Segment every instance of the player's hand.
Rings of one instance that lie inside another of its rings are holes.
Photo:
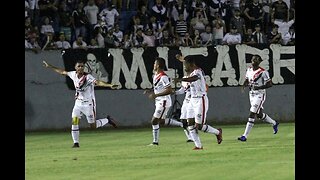
[[[173,80],[172,78],[173,82],[177,82],[175,83],[180,82],[183,80],[180,78],[173,78]]]
[[[115,88],[119,87],[119,85],[113,84],[111,85],[111,89],[117,89]]]
[[[148,97],[150,99],[155,99],[156,98],[156,94],[155,96],[154,92],[153,92],[149,94]]]
[[[143,94],[147,94],[151,92],[151,91],[152,90],[148,89],[144,91]]]
[[[177,56],[175,56],[177,60],[182,61],[180,62],[184,62],[184,59],[182,55],[178,54],[175,55]]]
[[[44,60],[43,61],[43,66],[47,68],[48,67],[49,67],[48,63]]]

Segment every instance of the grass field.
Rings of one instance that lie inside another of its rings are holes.
[[[109,127],[94,131],[80,131],[80,148],[76,149],[71,148],[72,140],[70,132],[34,132],[25,134],[25,179],[30,180],[96,180],[131,179],[135,180],[148,179],[156,180],[185,179],[244,180],[271,179],[291,180],[295,179],[295,123],[280,123],[278,134],[274,135],[271,127],[267,124],[256,124],[249,135],[247,142],[239,142],[236,138],[243,133],[245,125],[223,125],[223,141],[219,146],[214,135],[200,132],[200,137],[205,150],[199,151],[192,151],[194,143],[186,143],[186,138],[181,128],[171,128],[163,127],[160,131],[160,145],[156,147],[145,146],[152,141],[151,128],[137,129],[113,129]]]

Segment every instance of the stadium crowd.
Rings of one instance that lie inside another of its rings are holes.
[[[276,43],[283,45],[295,45],[295,0],[25,0],[25,48],[37,52],[41,50],[77,48],[119,48],[168,46],[187,46],[194,47],[213,46],[227,44],[253,44]]]

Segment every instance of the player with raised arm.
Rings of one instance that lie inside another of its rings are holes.
[[[113,118],[108,115],[106,118],[96,120],[96,101],[94,91],[94,86],[109,87],[115,89],[119,85],[110,84],[103,81],[97,80],[90,74],[84,73],[84,62],[78,60],[75,65],[75,71],[66,71],[62,69],[56,67],[44,61],[43,62],[44,67],[49,68],[58,73],[62,75],[69,76],[73,81],[76,90],[75,97],[75,104],[72,111],[72,125],[71,132],[72,138],[74,143],[72,147],[77,149],[79,146],[79,122],[83,113],[86,117],[88,122],[91,128],[98,128],[103,126],[107,124],[107,123],[111,125],[115,128],[118,128],[113,119]]]
[[[171,96],[172,92],[170,81],[168,77],[165,73],[164,71],[165,67],[165,61],[163,58],[157,57],[155,60],[153,69],[154,73],[153,78],[153,87],[154,85],[153,91],[151,90],[145,90],[143,94],[147,94],[150,99],[155,100],[155,111],[152,118],[151,123],[152,121],[153,137],[153,142],[148,145],[152,146],[156,146],[159,145],[159,141],[160,125],[169,125],[178,126],[182,127],[183,126],[181,122],[174,120],[166,119],[167,114],[172,104]]]
[[[221,144],[222,140],[222,129],[220,128],[216,129],[206,123],[206,119],[209,103],[206,89],[207,89],[203,71],[195,63],[193,59],[189,58],[185,58],[178,54],[175,57],[184,63],[186,73],[187,72],[191,72],[187,78],[176,78],[175,80],[176,82],[183,81],[190,83],[190,88],[191,98],[189,108],[187,111],[188,123],[188,128],[193,140],[195,144],[194,150],[202,150],[203,148],[198,134],[198,130],[208,133],[215,134],[217,139],[218,144]]]
[[[238,140],[242,141],[246,141],[249,134],[254,124],[254,122],[256,118],[266,122],[272,124],[273,128],[273,132],[275,135],[278,131],[278,127],[279,123],[276,121],[270,118],[267,114],[263,113],[263,106],[262,106],[265,100],[266,96],[266,89],[271,87],[272,86],[272,82],[267,71],[259,66],[262,61],[261,57],[258,55],[253,55],[251,61],[252,66],[249,67],[246,72],[246,78],[243,87],[243,89],[248,86],[249,88],[249,97],[251,106],[250,108],[250,112],[247,124],[244,132],[242,136],[238,137]]]

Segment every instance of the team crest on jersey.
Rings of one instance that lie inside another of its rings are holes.
[[[200,118],[203,116],[201,114],[197,114],[197,117]]]
[[[158,109],[157,114],[161,114],[161,110],[159,110]]]

